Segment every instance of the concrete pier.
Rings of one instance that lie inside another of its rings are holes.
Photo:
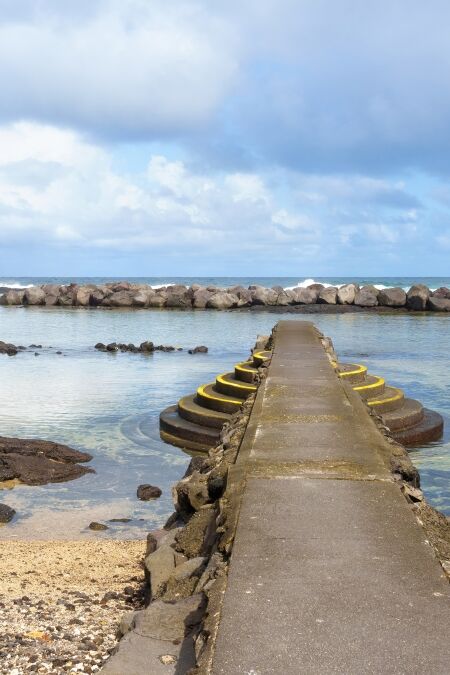
[[[450,671],[450,598],[448,581],[411,509],[391,475],[389,446],[368,415],[359,396],[335,373],[312,323],[300,321],[281,321],[277,328],[271,364],[265,381],[259,388],[239,460],[245,467],[245,482],[227,586],[224,594],[216,641],[209,672],[215,675],[286,675],[338,673],[360,675],[364,673],[427,673],[447,675]]]

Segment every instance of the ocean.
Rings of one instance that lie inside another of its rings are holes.
[[[158,416],[161,410],[179,399],[247,357],[258,333],[267,335],[278,319],[293,319],[289,314],[243,312],[185,311],[84,311],[63,309],[0,307],[0,339],[18,344],[43,344],[36,357],[32,348],[13,357],[0,356],[0,435],[30,437],[59,441],[92,454],[95,473],[72,482],[36,487],[18,486],[1,494],[0,499],[18,511],[15,520],[1,529],[0,539],[38,539],[106,537],[128,539],[139,538],[152,529],[161,526],[172,510],[171,485],[182,476],[190,458],[184,451],[164,443],[159,439]],[[412,450],[410,455],[420,471],[424,492],[431,503],[450,516],[450,340],[448,317],[434,314],[415,316],[404,314],[382,315],[353,313],[341,315],[314,315],[314,323],[332,339],[341,361],[366,363],[371,371],[443,415],[447,427],[442,441]],[[93,348],[98,341],[142,342],[146,340],[183,347],[183,351],[149,355],[100,353]],[[300,279],[281,278],[209,278],[194,281],[227,286],[235,283],[292,286]],[[450,279],[354,279],[355,281],[407,287],[416,280],[434,287],[450,284]],[[164,495],[158,500],[146,503],[136,500],[136,489],[141,482],[161,486]],[[92,520],[106,521],[112,518],[130,518],[130,522],[110,524],[110,530],[93,534],[86,528]],[[22,278],[5,280],[23,285],[50,282],[64,283],[71,280]],[[178,282],[191,283],[195,279],[149,278],[144,280],[154,285]],[[187,349],[202,343],[209,347],[208,354],[189,355]],[[350,279],[328,278],[329,283],[345,282]]]

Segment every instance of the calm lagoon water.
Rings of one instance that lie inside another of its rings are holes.
[[[13,357],[0,356],[0,434],[5,436],[38,437],[61,442],[91,453],[96,473],[68,483],[36,487],[20,486],[1,494],[0,499],[17,510],[16,519],[1,530],[0,538],[73,538],[99,536],[85,529],[91,521],[122,517],[132,518],[129,524],[114,524],[101,536],[123,538],[143,537],[144,533],[162,524],[172,510],[171,486],[183,473],[189,461],[188,454],[159,440],[158,415],[161,410],[233,366],[236,361],[246,359],[257,334],[268,333],[279,318],[290,319],[289,315],[244,312],[108,311],[31,308],[0,308],[0,339],[18,344],[43,344],[37,358],[33,349]],[[373,371],[445,416],[446,429],[444,441],[411,451],[411,456],[419,468],[425,493],[432,504],[450,516],[450,317],[433,315],[417,316],[348,314],[344,315],[314,315],[313,320],[323,332],[332,337],[341,360],[365,362]],[[93,347],[96,342],[122,341],[139,343],[145,339],[183,347],[185,351],[150,355],[99,353]],[[162,499],[147,503],[136,500],[136,487],[145,481],[162,487]],[[186,349],[202,343],[209,347],[209,354],[189,355]]]

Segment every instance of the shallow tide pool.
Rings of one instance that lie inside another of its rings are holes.
[[[159,440],[158,413],[186,393],[194,392],[199,384],[213,380],[218,373],[230,370],[237,361],[246,359],[257,334],[268,334],[278,319],[299,319],[293,316],[251,312],[109,311],[32,308],[0,308],[0,339],[22,345],[42,344],[42,350],[30,349],[14,357],[0,356],[0,436],[36,437],[57,441],[93,454],[91,465],[97,472],[71,482],[38,487],[20,486],[1,492],[0,499],[18,511],[14,520],[0,530],[0,538],[30,538],[43,539],[93,537],[136,538],[163,524],[172,509],[171,486],[183,473],[190,459],[186,453]],[[444,416],[446,427],[443,441],[410,452],[420,471],[423,489],[432,504],[450,516],[450,317],[435,316],[348,314],[344,315],[317,315],[311,318],[321,330],[332,338],[341,361],[365,362],[370,370]],[[145,340],[184,347],[182,352],[152,354],[104,354],[93,349],[97,341],[141,342]],[[136,500],[136,487],[143,482],[162,487],[161,499],[147,503]],[[109,531],[92,533],[86,527],[93,520],[105,522],[112,518],[130,518],[130,523],[110,523]],[[188,355],[187,349],[201,343],[209,346],[209,354]]]

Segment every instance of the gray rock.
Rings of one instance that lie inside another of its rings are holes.
[[[406,292],[401,288],[395,287],[397,288],[392,288],[384,289],[379,292],[378,299],[379,304],[383,306],[394,307],[404,307],[406,304]]]
[[[252,295],[252,304],[257,305],[261,305],[276,306],[279,293],[276,291],[259,286],[257,286],[251,291]]]
[[[39,287],[32,287],[26,289],[24,295],[24,304],[31,305],[43,305],[45,302],[45,294],[43,290]]]
[[[426,309],[428,300],[430,296],[430,291],[428,287],[424,285],[420,284],[416,284],[411,287],[407,293],[407,299],[406,304],[408,308],[414,310],[418,311],[422,311]]]
[[[192,298],[190,293],[186,287],[182,286],[173,286],[168,289],[166,301],[166,306],[174,308],[188,308],[192,306]]]
[[[74,303],[78,306],[89,306],[91,298],[92,289],[88,287],[80,287],[76,289],[74,297]]]
[[[436,297],[447,299],[450,299],[450,289],[446,287],[440,287],[430,294],[431,296]]]
[[[337,289],[337,303],[344,305],[349,305],[354,303],[355,298],[356,294],[359,289],[358,285],[352,284],[347,284]]]
[[[337,304],[337,289],[334,287],[327,287],[320,290],[317,302],[320,304]]]
[[[112,293],[107,299],[109,306],[114,307],[128,307],[132,306],[133,302],[133,293],[128,290],[120,290]],[[105,302],[104,300],[102,304]]]
[[[14,516],[17,512],[12,508],[4,504],[0,503],[0,523],[5,524],[11,521]]]
[[[213,293],[207,302],[207,307],[214,309],[225,310],[237,306],[239,298],[233,294],[228,293],[224,292],[217,292]]]
[[[17,346],[11,343],[6,343],[2,341],[0,341],[0,354],[5,354],[9,356],[14,356],[18,353],[19,349]]]
[[[139,290],[132,295],[132,305],[136,307],[145,307],[149,306],[150,298],[156,294],[153,290],[150,289],[146,290]]]
[[[165,291],[159,291],[149,296],[148,306],[152,308],[161,308],[165,306],[167,297]]]
[[[163,544],[155,551],[146,557],[144,563],[147,577],[150,587],[151,598],[158,597],[164,590],[165,585],[175,569],[175,552],[173,548],[167,545]]]
[[[144,352],[145,353],[150,353],[154,351],[155,351],[154,343],[151,341],[145,341],[141,343],[139,347],[140,351]]]
[[[378,306],[378,297],[379,291],[374,287],[369,285],[363,287],[356,293],[355,297],[354,304],[358,306],[369,307]]]
[[[48,306],[55,306],[59,304],[59,295],[47,294],[46,293],[45,300],[45,305]]]
[[[202,309],[206,308],[208,301],[212,297],[213,293],[204,288],[200,288],[194,291],[193,302],[193,307],[195,308]]]
[[[206,565],[207,561],[207,557],[195,557],[197,558],[192,558],[175,567],[175,569],[170,578],[176,581],[182,581],[190,578],[194,576],[199,577],[202,573]]]
[[[428,308],[433,311],[442,312],[450,312],[450,299],[439,297],[431,296],[428,301]]]
[[[5,294],[0,297],[0,304],[5,305],[13,306],[15,305],[19,305],[23,304],[24,298],[24,291],[20,290],[10,289]]]
[[[127,612],[123,615],[119,624],[118,632],[119,636],[123,637],[125,635],[134,628],[135,622],[135,611]]]
[[[319,290],[310,288],[301,288],[297,287],[293,289],[294,303],[297,304],[315,304],[317,301],[319,293]]]

